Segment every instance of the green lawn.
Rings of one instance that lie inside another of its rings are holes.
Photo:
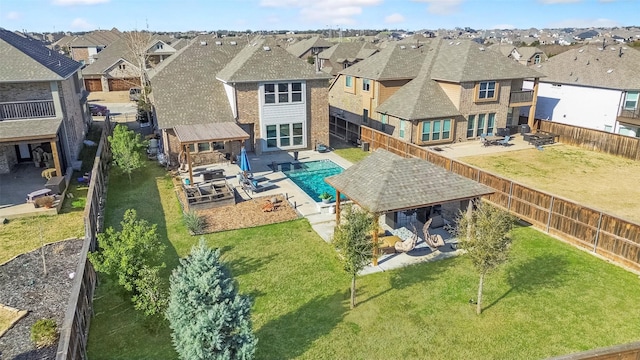
[[[206,235],[210,246],[220,247],[242,291],[254,297],[253,315],[254,327],[259,340],[256,358],[261,359],[453,359],[540,358],[632,341],[640,339],[640,312],[636,311],[640,287],[637,276],[529,228],[516,228],[511,262],[487,278],[485,285],[485,310],[481,316],[475,316],[475,306],[469,305],[469,299],[476,296],[478,277],[465,257],[418,265],[393,271],[358,278],[358,305],[353,311],[348,308],[349,279],[342,271],[332,247],[321,240],[304,218],[292,222]],[[89,341],[89,357],[93,359],[175,359],[167,326],[150,327],[109,280],[101,276],[94,304],[95,316],[92,320]],[[188,236],[180,218],[180,209],[170,182],[161,168],[151,165],[135,176],[132,184],[112,172],[108,196],[106,222],[117,225],[127,207],[136,207],[139,216],[158,224],[159,232],[169,246],[166,260],[170,268],[176,266],[178,256],[185,256],[198,238]]]

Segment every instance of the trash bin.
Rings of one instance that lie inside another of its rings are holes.
[[[522,124],[521,126],[521,130],[520,132],[522,135],[526,133],[530,133],[531,131],[530,126],[527,124]]]
[[[369,152],[369,148],[370,146],[369,142],[362,142],[362,150],[366,152]]]

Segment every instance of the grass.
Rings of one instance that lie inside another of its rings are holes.
[[[206,235],[208,245],[222,249],[224,260],[229,264],[242,292],[251,295],[254,300],[252,315],[258,342],[257,359],[333,359],[429,358],[520,359],[541,358],[632,341],[640,339],[640,313],[634,310],[640,289],[637,276],[530,228],[516,228],[511,261],[486,278],[483,315],[477,316],[468,299],[476,296],[478,277],[467,258],[463,257],[419,265],[358,278],[357,308],[348,310],[349,278],[343,272],[332,247],[320,239],[304,218],[286,223]],[[166,323],[153,326],[134,310],[124,294],[106,277],[100,276],[91,324],[88,351],[91,359],[177,359]],[[187,235],[171,181],[160,168],[149,166],[134,176],[134,184],[112,173],[107,202],[106,220],[108,225],[118,224],[126,208],[135,207],[141,217],[158,224],[159,233],[168,245],[166,260],[169,269],[176,266],[178,258],[186,255],[198,238]]]
[[[355,164],[370,155],[372,153],[363,151],[360,147],[354,147],[353,145],[346,142],[333,136],[331,136],[330,142],[334,152],[338,155],[351,162]]]
[[[527,185],[619,216],[640,223],[640,191],[637,185],[640,181],[640,162],[571,146],[562,145],[546,147],[541,151],[534,149],[506,152],[494,155],[467,157],[460,159],[467,163],[506,177]]]
[[[13,321],[21,316],[21,314],[15,311],[11,311],[6,309],[2,307],[0,307],[0,333],[1,333],[7,329],[12,322]]]
[[[97,147],[91,147],[83,146],[79,158],[83,160],[83,168],[81,172],[75,172],[66,192],[73,194],[73,198],[65,198],[59,214],[55,216],[42,216],[14,219],[7,224],[2,226],[2,231],[0,235],[0,264],[5,262],[20,254],[32,251],[38,248],[43,244],[60,241],[70,238],[84,238],[84,225],[83,214],[89,185],[76,182],[76,178],[81,176],[85,172],[91,171]],[[101,133],[100,128],[94,126],[87,138],[98,143]]]

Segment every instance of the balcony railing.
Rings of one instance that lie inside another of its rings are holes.
[[[525,90],[521,91],[512,91],[510,94],[510,99],[509,103],[511,104],[524,103],[532,103],[533,101],[533,90]]]
[[[34,101],[8,102],[0,103],[0,120],[7,120],[26,119],[55,117],[56,116],[54,104],[53,100],[38,100]]]
[[[640,107],[638,107],[638,108],[630,110],[625,109],[621,109],[620,112],[619,117],[629,118],[634,119],[640,119]]]

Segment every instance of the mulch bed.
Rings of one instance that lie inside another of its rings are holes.
[[[244,190],[234,189],[236,200],[236,204],[195,211],[196,213],[203,217],[207,223],[203,233],[209,233],[239,229],[277,223],[296,219],[300,216],[287,200],[281,194],[268,196],[254,197],[251,199],[244,199],[238,192]],[[187,212],[185,195],[178,179],[174,178],[174,185],[181,204],[183,205],[183,210]],[[276,201],[274,211],[263,211],[263,206],[275,197]]]
[[[75,272],[82,246],[82,240],[69,240],[44,246],[47,271],[47,277],[43,273],[43,264],[40,249],[19,256],[5,264],[0,266],[0,303],[21,310],[30,311],[27,315],[19,321],[0,338],[0,359],[55,359],[57,344],[46,348],[36,349],[30,339],[30,328],[37,320],[47,318],[55,319],[59,330],[62,324],[67,306],[73,281],[68,277],[70,273]]]

